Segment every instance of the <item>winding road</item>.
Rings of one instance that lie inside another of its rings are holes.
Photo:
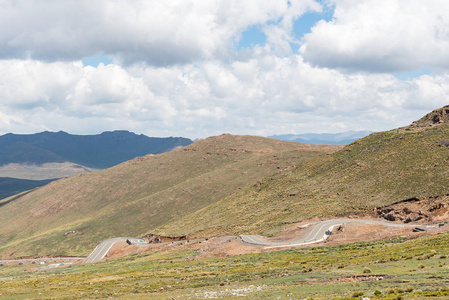
[[[115,243],[121,242],[125,242],[128,240],[133,244],[142,244],[143,240],[139,238],[129,237],[120,237],[118,238],[114,238],[105,240],[100,243],[94,250],[83,262],[83,264],[88,263],[92,263],[100,260],[104,258],[108,253]]]
[[[240,235],[242,240],[247,243],[256,245],[269,246],[268,248],[272,248],[292,246],[298,246],[316,243],[326,240],[334,227],[348,223],[359,223],[385,226],[390,227],[413,228],[419,228],[422,230],[430,230],[437,229],[439,225],[432,225],[400,224],[383,221],[379,221],[358,219],[333,219],[310,224],[304,234],[285,241],[279,241],[268,240],[263,237],[256,235]]]
[[[270,240],[258,235],[239,235],[243,242],[250,244],[263,246],[267,249],[272,248],[308,245],[326,240],[331,233],[334,227],[348,223],[357,223],[379,225],[390,227],[411,228],[416,228],[422,231],[434,230],[439,228],[439,225],[427,225],[405,224],[400,224],[384,221],[379,221],[359,219],[333,219],[309,224],[306,231],[301,235],[288,240],[281,241],[279,240]],[[137,245],[143,245],[144,241],[140,238],[128,237],[120,237],[105,240],[101,242],[87,258],[83,262],[83,264],[96,262],[104,258],[116,243],[128,241],[132,244]]]

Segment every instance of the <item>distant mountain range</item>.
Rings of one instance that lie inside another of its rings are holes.
[[[6,134],[0,137],[0,199],[27,190],[46,184],[53,179],[61,178],[108,168],[137,157],[149,154],[159,154],[193,143],[190,139],[179,137],[157,138],[140,135],[127,131],[104,132],[97,135],[74,135],[61,131],[59,132],[45,132],[33,134]]]
[[[323,133],[319,134],[313,133],[298,134],[294,134],[274,135],[269,137],[285,141],[291,141],[303,143],[318,144],[323,144],[336,145],[340,144],[342,145],[349,144],[374,132],[371,131],[346,131],[348,132],[336,133],[335,134],[329,133]]]
[[[17,134],[7,134],[0,137],[0,166],[12,163],[25,164],[34,164],[55,163],[72,162],[89,168],[102,169],[110,167],[131,159],[148,154],[158,154],[169,151],[180,146],[186,146],[192,143],[190,139],[179,137],[157,138],[140,135],[127,131],[122,131],[104,132],[98,135],[74,135],[61,131],[59,132],[45,132],[25,135]]]

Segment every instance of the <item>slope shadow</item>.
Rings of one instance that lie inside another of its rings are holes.
[[[0,200],[0,207],[1,207],[14,201],[17,200],[33,191],[38,188],[34,188],[34,189],[18,194],[17,195],[12,197],[7,200]]]

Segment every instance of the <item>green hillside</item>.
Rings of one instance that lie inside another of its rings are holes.
[[[303,161],[334,151],[339,147],[300,144],[259,137],[224,135],[203,140],[181,149],[158,155],[150,155],[134,159],[109,169],[59,180],[28,193],[0,200],[0,255],[4,257],[10,256],[39,255],[86,255],[103,239],[120,236],[139,236],[157,227],[199,210],[225,198],[266,176],[285,171]],[[64,235],[64,233],[73,230],[77,231],[75,235]]]
[[[193,214],[159,228],[157,232],[164,234],[193,234],[202,235],[234,233],[260,233],[286,223],[295,222],[316,216],[332,216],[343,214],[369,211],[376,207],[411,198],[425,198],[449,194],[449,107],[444,107],[429,114],[409,127],[373,134],[357,141],[330,155],[302,162],[290,171],[268,177],[236,194],[232,195]]]

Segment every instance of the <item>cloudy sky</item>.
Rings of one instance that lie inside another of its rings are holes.
[[[229,0],[115,0],[40,0],[34,1],[0,0],[0,133],[30,133],[62,130],[76,134],[95,134],[105,131],[122,129],[153,136],[180,136],[200,138],[223,133],[265,135],[314,132],[340,132],[352,130],[385,130],[407,125],[433,109],[449,104],[449,0]]]

